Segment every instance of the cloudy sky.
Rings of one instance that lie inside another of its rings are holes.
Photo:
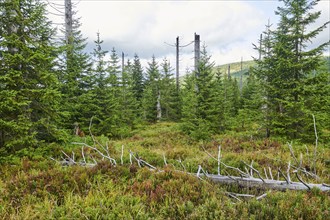
[[[268,20],[276,26],[278,19],[274,12],[281,3],[274,0],[240,0],[196,1],[125,1],[103,0],[72,0],[82,24],[81,30],[84,36],[88,38],[88,52],[93,49],[97,31],[104,41],[103,48],[110,51],[114,46],[118,53],[124,52],[128,58],[132,58],[136,52],[144,65],[154,54],[160,62],[166,56],[174,67],[175,61],[175,48],[168,45],[174,45],[176,37],[180,36],[180,45],[186,45],[193,41],[195,32],[200,35],[201,42],[207,46],[207,50],[217,65],[240,61],[241,57],[245,60],[250,60],[257,55],[253,48],[252,43],[256,43]],[[193,44],[180,50],[180,74],[193,67]],[[321,17],[313,26],[317,27],[330,19],[330,1],[322,0],[315,9],[323,11]],[[49,7],[49,11],[56,13],[63,11],[64,0],[47,0],[53,6],[59,10]],[[328,28],[312,43],[316,44],[330,40],[330,29]],[[50,15],[51,19],[58,23],[63,22],[64,17]],[[326,55],[330,55],[330,51],[326,51]]]

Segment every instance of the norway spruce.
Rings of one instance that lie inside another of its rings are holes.
[[[258,74],[261,79],[267,82],[266,89],[270,111],[271,121],[271,128],[275,134],[285,135],[290,138],[301,138],[303,133],[308,132],[308,125],[311,118],[311,113],[306,105],[306,79],[316,70],[320,67],[323,51],[330,42],[326,42],[311,49],[307,48],[313,40],[319,33],[325,29],[329,22],[323,24],[317,28],[310,31],[309,29],[310,25],[316,22],[320,15],[320,12],[314,12],[313,9],[318,1],[296,0],[283,0],[283,6],[278,8],[276,12],[280,19],[277,29],[270,32],[270,47],[264,60],[258,62],[259,66],[268,68],[264,73],[261,68]]]
[[[52,43],[54,34],[55,33],[45,15],[45,5],[37,0],[5,0],[0,3],[0,88],[0,149],[1,153],[12,153],[20,149],[32,146],[36,146],[39,141],[51,141],[56,140],[58,130],[56,129],[55,124],[58,119],[56,111],[58,107],[60,95],[59,91],[57,90],[58,82],[54,72],[54,68],[56,52],[55,48]]]

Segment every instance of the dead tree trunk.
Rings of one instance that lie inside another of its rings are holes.
[[[160,101],[161,97],[161,93],[159,89],[157,97],[157,106],[156,104],[157,112],[157,119],[158,121],[161,120],[162,114],[161,107],[161,103]]]
[[[300,182],[290,182],[289,184],[285,181],[270,180],[266,179],[262,180],[258,178],[254,178],[252,177],[248,178],[232,176],[224,176],[214,175],[208,174],[207,177],[212,181],[221,184],[230,184],[228,185],[237,184],[243,187],[250,187],[262,189],[271,189],[283,191],[288,190],[308,190],[311,188],[317,188],[321,190],[322,191],[330,191],[330,187],[325,184],[308,184],[309,187]]]

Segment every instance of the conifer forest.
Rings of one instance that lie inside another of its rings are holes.
[[[56,29],[48,15],[46,0],[0,0],[0,219],[330,219],[330,40],[311,46],[314,39],[329,26],[330,22],[318,23],[321,12],[313,10],[318,5],[319,0],[280,0],[281,6],[273,10],[279,20],[276,25],[266,24],[261,38],[250,43],[258,56],[249,61],[228,64],[220,66],[215,64],[206,42],[200,44],[194,69],[177,78],[175,66],[165,57],[151,57],[146,66],[142,65],[138,52],[130,59],[123,59],[124,54],[116,50],[116,45],[106,49],[102,33],[96,32],[91,53],[87,49],[87,39],[82,31],[78,12],[73,8],[71,21]],[[60,39],[55,37],[59,32],[64,36]]]

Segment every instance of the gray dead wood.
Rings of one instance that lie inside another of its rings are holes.
[[[289,184],[285,181],[269,180],[265,180],[267,179],[262,180],[259,178],[254,178],[252,177],[248,178],[232,176],[223,176],[208,174],[209,175],[205,175],[212,181],[221,184],[237,184],[243,187],[250,187],[264,189],[271,189],[283,191],[288,190],[309,190],[309,189],[306,185],[301,182],[290,182],[290,184]],[[311,189],[313,188],[317,188],[321,190],[322,191],[330,191],[330,187],[325,184],[308,184],[308,185]],[[201,177],[204,174],[200,174]]]

